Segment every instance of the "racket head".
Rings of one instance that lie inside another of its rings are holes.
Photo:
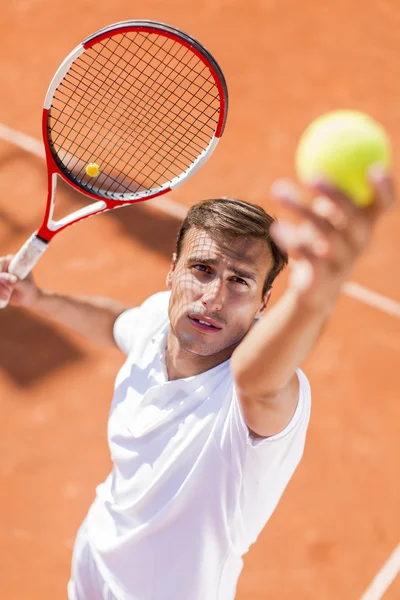
[[[43,134],[49,169],[49,186],[51,174],[56,173],[81,192],[93,198],[103,200],[107,209],[124,202],[131,203],[163,194],[180,184],[197,170],[211,154],[224,130],[228,107],[228,91],[223,73],[213,56],[195,39],[176,28],[155,21],[124,21],[104,28],[88,37],[70,53],[55,75],[46,96],[43,117]],[[99,165],[99,175],[91,176],[85,172],[89,162]]]

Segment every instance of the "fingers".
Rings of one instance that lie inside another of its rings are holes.
[[[8,271],[8,267],[13,257],[12,255],[8,255],[4,257],[0,257],[0,272],[4,272]]]
[[[317,196],[312,203],[312,209],[314,213],[318,215],[323,219],[328,221],[332,225],[333,229],[339,232],[343,232],[348,228],[349,220],[344,213],[340,210],[338,208],[332,200],[325,196]]]
[[[8,255],[4,257],[0,257],[0,308],[5,308],[8,304],[14,289],[14,287],[18,280],[16,276],[12,274],[7,272],[9,264],[12,258],[12,255]]]
[[[369,169],[368,178],[374,191],[374,201],[369,208],[368,212],[371,216],[376,217],[382,212],[392,207],[395,202],[395,188],[393,178],[383,169],[381,165],[374,165]]]
[[[342,230],[347,221],[341,211],[338,211],[333,202],[329,198],[322,196],[317,196],[310,207],[303,202],[300,191],[293,183],[287,180],[278,180],[273,185],[271,189],[271,193],[280,203],[294,212],[310,221],[322,233],[329,233],[336,229]]]
[[[391,207],[395,201],[395,193],[393,180],[381,165],[374,165],[369,172],[369,176],[374,192],[374,201],[367,207],[360,207],[356,205],[340,190],[328,181],[322,178],[314,181],[310,189],[316,196],[311,205],[307,206],[303,201],[300,190],[293,182],[286,180],[279,180],[273,184],[271,191],[273,196],[284,206],[312,225],[322,238],[327,240],[332,250],[331,254],[340,260],[346,258],[344,245],[348,247],[349,253],[349,258],[355,257],[366,248],[370,240],[375,224],[384,211]],[[286,242],[293,245],[292,250],[298,249],[291,240]],[[327,258],[329,254],[327,250],[326,254]]]
[[[314,262],[319,259],[325,259],[332,263],[332,268],[336,269],[346,257],[346,240],[343,232],[347,225],[347,220],[343,214],[328,197],[316,197],[311,206],[304,205],[298,188],[292,183],[284,179],[275,183],[272,190],[274,196],[283,205],[302,217],[301,225],[294,225],[287,222],[278,222],[272,229],[274,239],[281,247],[291,254],[309,259]]]
[[[15,275],[7,272],[3,272],[1,273],[0,274],[0,282],[4,284],[14,286],[18,281],[18,277]]]
[[[339,264],[345,254],[345,246],[338,240],[331,240],[327,237],[320,234],[311,223],[304,222],[299,225],[295,225],[285,221],[281,221],[271,225],[271,235],[280,247],[290,254],[300,258],[304,258],[315,264],[321,260],[329,261],[334,269],[337,263]]]
[[[18,280],[16,276],[11,274],[2,272],[0,275],[0,308],[4,308],[8,303],[10,299],[14,289],[14,287]]]
[[[373,201],[368,207],[359,207],[344,193],[328,181],[322,178],[315,180],[311,186],[311,191],[317,194],[321,194],[332,200],[349,219],[355,220],[375,221],[381,214],[395,204],[395,188],[393,179],[382,165],[376,164],[371,167],[368,172],[368,178],[373,190]]]
[[[317,290],[319,281],[321,289],[338,285],[347,277],[355,261],[368,245],[376,222],[383,213],[395,203],[395,192],[392,178],[380,166],[374,166],[370,171],[369,176],[374,195],[374,202],[369,207],[358,207],[347,196],[328,181],[319,178],[310,188],[314,196],[313,202],[306,204],[299,189],[292,181],[282,180],[275,182],[271,189],[272,194],[282,205],[300,218],[300,223],[295,224],[284,221],[275,222],[271,227],[271,235],[278,245],[296,259],[291,274],[291,285],[301,291]]]
[[[360,208],[355,205],[344,193],[333,184],[324,178],[318,178],[310,185],[310,189],[314,194],[326,197],[336,206],[337,210],[340,210],[349,220],[355,218],[360,212]]]

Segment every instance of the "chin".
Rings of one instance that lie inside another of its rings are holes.
[[[223,359],[224,360],[228,359],[232,353],[242,340],[244,336],[242,336],[238,339],[225,341],[221,340],[217,343],[215,340],[214,344],[207,340],[201,339],[195,334],[190,334],[186,332],[181,332],[176,336],[181,347],[181,348],[190,353],[202,357],[206,357],[215,356],[219,354],[225,355]]]
[[[182,348],[188,352],[201,356],[211,356],[219,352],[225,348],[215,347],[215,345],[207,343],[198,339],[197,336],[190,335],[185,333],[177,336],[179,344]]]

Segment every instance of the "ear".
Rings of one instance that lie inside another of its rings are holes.
[[[172,258],[169,271],[166,278],[166,285],[168,290],[171,290],[172,284],[172,276],[175,269],[177,259],[176,254],[175,252],[172,257]]]
[[[267,307],[268,304],[272,293],[272,288],[270,288],[264,295],[260,307],[257,312],[256,317],[257,318],[261,317]]]

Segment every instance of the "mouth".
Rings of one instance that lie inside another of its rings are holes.
[[[194,328],[200,331],[210,332],[219,332],[222,328],[216,322],[211,319],[207,317],[202,317],[199,315],[188,315],[189,320]]]

